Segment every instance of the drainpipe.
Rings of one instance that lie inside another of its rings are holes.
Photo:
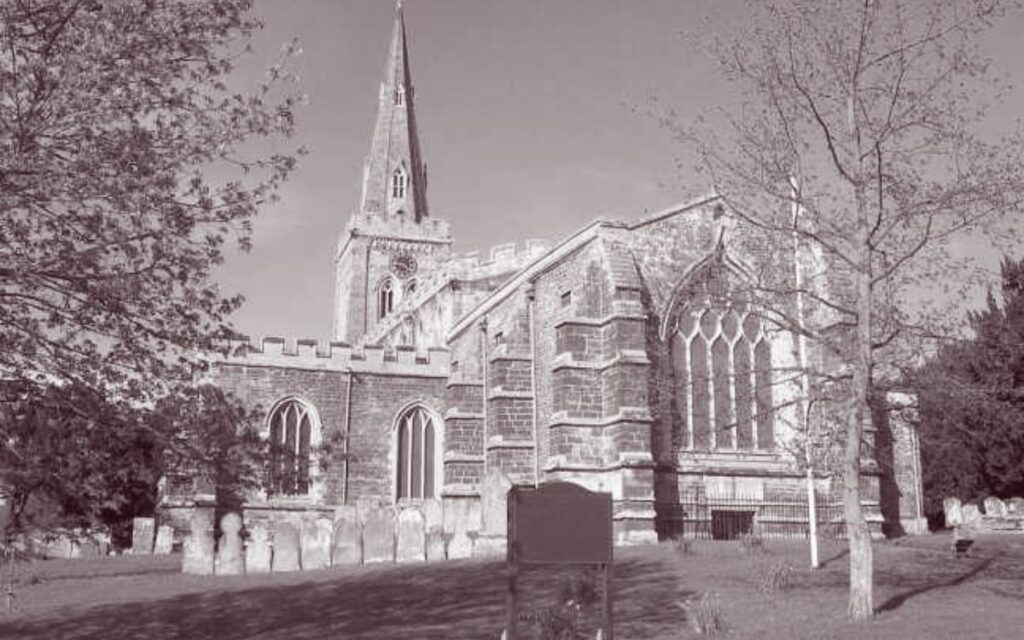
[[[348,381],[346,397],[346,408],[344,434],[343,449],[344,474],[343,477],[343,497],[342,501],[344,505],[349,505],[349,475],[350,463],[349,458],[351,426],[352,420],[351,416],[352,412],[352,389],[354,381],[354,374],[351,368],[348,368]]]
[[[484,457],[484,471],[483,476],[486,481],[488,470],[487,442],[489,433],[488,418],[488,403],[487,399],[488,377],[488,358],[487,343],[488,339],[487,324],[487,318],[483,317],[479,323],[480,333],[481,356],[482,370],[482,386],[481,384],[482,404],[483,445]]]
[[[530,282],[526,290],[528,317],[528,326],[530,346],[530,378],[532,401],[533,443],[534,449],[534,483],[535,487],[539,485],[540,471],[538,404],[536,378],[537,356],[535,326],[535,288],[534,283]]]

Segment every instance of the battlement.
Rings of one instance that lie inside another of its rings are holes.
[[[453,272],[460,277],[467,279],[476,279],[519,269],[532,260],[546,253],[550,248],[550,244],[546,240],[530,239],[523,246],[519,246],[514,242],[501,244],[491,247],[488,253],[488,259],[483,259],[478,251],[470,252],[453,258],[451,262]]]
[[[264,366],[382,374],[444,377],[448,375],[449,351],[442,348],[430,348],[423,354],[417,354],[412,347],[399,347],[392,349],[375,345],[356,346],[343,342],[332,341],[322,347],[315,339],[302,339],[288,341],[280,337],[265,337],[258,342],[245,338],[229,341],[227,355],[216,355],[211,362],[231,365]]]
[[[411,215],[356,212],[351,216],[347,227],[350,232],[356,232],[368,235],[392,236],[403,238],[449,242],[451,241],[451,231],[449,221],[435,218],[424,218],[418,223]]]

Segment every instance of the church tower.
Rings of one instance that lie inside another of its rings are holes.
[[[425,276],[450,256],[451,240],[448,223],[428,216],[426,167],[422,161],[417,131],[414,100],[402,5],[396,7],[394,27],[378,98],[378,114],[369,153],[365,161],[360,202],[340,240],[335,262],[336,289],[333,339],[348,342],[357,342],[390,316],[404,299],[411,297]]]

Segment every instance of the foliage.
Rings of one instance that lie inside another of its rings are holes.
[[[17,388],[9,384],[4,402],[0,403],[0,422],[4,438],[0,447],[0,482],[6,489],[10,513],[4,532],[7,539],[30,530],[40,532],[57,529],[89,529],[151,511],[156,500],[156,486],[160,471],[160,441],[157,434],[144,426],[141,414],[122,402],[111,402],[94,390],[77,385],[67,387],[51,386],[42,390],[24,385]]]
[[[715,636],[725,631],[726,625],[718,593],[709,592],[704,594],[697,600],[684,600],[678,605],[684,610],[687,622],[692,630],[698,635]]]
[[[267,443],[259,435],[260,411],[244,406],[213,385],[201,385],[182,388],[158,401],[150,417],[150,425],[164,437],[162,468],[167,478],[187,478],[194,487],[206,488],[216,496],[219,505],[227,506],[244,498],[245,493],[262,485],[268,465]]]
[[[1002,307],[990,293],[986,309],[968,314],[974,338],[947,345],[912,378],[919,401],[919,426],[926,513],[934,521],[942,511],[942,499],[952,496],[977,502],[990,495],[1006,498],[1024,495],[1024,467],[1019,463],[1024,457],[1024,260],[1005,260],[1002,264]]]
[[[111,401],[97,391],[81,386],[52,386],[41,390],[28,384],[15,389],[9,386],[6,400],[0,404],[0,417],[5,438],[0,449],[0,482],[6,489],[11,514],[4,531],[7,541],[26,532],[42,533],[59,529],[89,530],[122,522],[134,516],[152,514],[156,501],[160,477],[187,474],[231,496],[258,485],[265,467],[265,446],[258,436],[253,415],[210,386],[186,387],[161,399],[154,408],[140,408],[123,401]]]
[[[814,420],[801,418],[824,434],[827,448],[840,447],[836,472],[841,473],[850,550],[850,616],[868,619],[874,612],[872,547],[861,503],[864,427],[871,419],[868,403],[878,379],[894,378],[918,363],[923,342],[948,331],[948,301],[962,297],[983,271],[949,249],[969,234],[985,234],[997,240],[1013,240],[1015,229],[1003,222],[1024,204],[1024,169],[1019,161],[1024,142],[1019,131],[995,142],[977,134],[987,106],[1004,91],[977,47],[979,38],[1016,3],[999,1],[951,0],[923,3],[894,0],[781,0],[767,4],[751,3],[746,29],[714,43],[723,74],[742,92],[737,109],[724,108],[713,118],[724,123],[728,135],[718,136],[705,119],[681,125],[671,112],[663,116],[666,126],[697,150],[701,166],[739,227],[750,232],[767,267],[750,275],[749,289],[776,328],[801,336],[799,363],[807,381],[799,404],[813,403]]]
[[[98,0],[0,0],[0,255],[0,376],[39,383],[76,382],[138,396],[156,391],[168,380],[191,380],[196,354],[212,347],[229,332],[224,322],[241,298],[223,296],[209,276],[229,239],[248,249],[252,218],[294,168],[295,158],[286,154],[253,155],[257,141],[291,135],[297,98],[280,63],[272,66],[265,83],[249,92],[228,87],[233,65],[259,23],[250,14],[251,0],[141,0],[137,2],[102,2]],[[296,50],[288,46],[281,62]]]
[[[774,594],[778,592],[786,589],[790,586],[794,569],[793,565],[788,560],[778,560],[761,569],[759,573],[757,586],[758,592],[765,596]]]

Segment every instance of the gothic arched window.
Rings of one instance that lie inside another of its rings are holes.
[[[378,319],[382,319],[392,311],[394,299],[394,286],[391,278],[385,278],[378,287]]]
[[[774,447],[771,365],[771,346],[760,316],[746,304],[726,304],[701,293],[680,308],[669,334],[673,368],[676,380],[675,403],[679,418],[684,426],[683,445],[687,448],[702,450],[723,449],[768,450]]]
[[[414,279],[410,279],[405,285],[405,293],[407,296],[415,293],[417,286],[417,281]]]
[[[319,440],[319,421],[314,409],[302,401],[295,399],[286,399],[275,406],[269,417],[269,455],[270,459],[267,486],[267,494],[289,496],[309,494],[311,485],[310,464],[312,444]]]
[[[398,420],[396,436],[396,498],[401,499],[414,499],[433,498],[438,496],[438,458],[439,446],[437,426],[434,419],[428,411],[419,405],[406,411]]]
[[[408,184],[407,177],[401,166],[394,171],[392,178],[392,198],[405,198]]]

